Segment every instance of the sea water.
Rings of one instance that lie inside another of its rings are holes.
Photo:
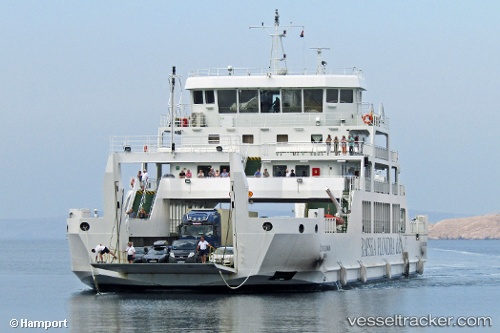
[[[3,252],[0,258],[0,288],[2,305],[0,309],[0,332],[349,332],[500,332],[500,240],[477,241],[455,240],[429,241],[428,261],[424,275],[415,278],[368,284],[346,290],[296,293],[222,294],[183,292],[106,293],[98,295],[80,282],[71,271],[67,241],[63,239],[26,241],[1,240]],[[48,321],[56,328],[21,328],[22,319],[25,325]],[[456,320],[461,317],[469,321],[470,327],[458,327]],[[407,320],[405,325],[394,326],[398,318]],[[449,324],[439,325],[438,317],[445,317]],[[17,320],[19,327],[14,327]]]

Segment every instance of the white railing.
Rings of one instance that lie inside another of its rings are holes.
[[[419,215],[411,220],[409,223],[410,227],[410,232],[418,234],[423,233],[427,233],[427,217],[425,216]]]
[[[387,160],[389,159],[389,153],[388,149],[376,146],[375,147],[375,157],[380,159]]]
[[[337,230],[336,229],[337,227],[335,218],[325,218],[325,227],[324,232],[327,233],[336,233]]]
[[[376,181],[374,181],[374,192],[378,193],[389,194],[389,186],[390,186],[388,182]]]
[[[264,76],[269,74],[269,68],[224,68],[202,69],[189,72],[189,77],[220,76],[253,76],[251,75]],[[327,69],[324,74],[317,74],[317,68],[288,68],[285,75],[354,75],[364,80],[364,76],[362,71],[356,68],[337,68]]]
[[[157,135],[148,136],[142,135],[144,136],[115,136],[111,137],[110,142],[110,152],[156,152],[160,141]]]

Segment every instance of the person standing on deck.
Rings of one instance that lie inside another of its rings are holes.
[[[339,154],[339,141],[337,136],[335,136],[334,141],[334,151],[336,156],[340,155]]]
[[[208,251],[208,247],[212,247],[211,246],[204,238],[204,236],[201,236],[197,246],[197,250],[199,251],[199,255],[201,256],[202,263],[206,263],[206,256]]]
[[[136,253],[136,251],[134,247],[132,242],[128,242],[128,246],[126,250],[127,254],[127,259],[130,264],[133,263],[134,258]]]
[[[342,136],[341,142],[342,154],[345,155],[347,154],[347,141],[345,136]]]
[[[330,133],[327,137],[326,142],[326,148],[327,156],[330,155],[331,148],[331,144],[332,140]]]
[[[354,138],[351,133],[351,135],[349,135],[348,143],[349,147],[349,155],[353,155],[354,151]]]

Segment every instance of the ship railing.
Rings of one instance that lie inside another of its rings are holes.
[[[420,215],[410,220],[409,224],[411,233],[421,234],[422,233],[427,233],[427,217],[422,215]]]
[[[336,113],[320,112],[290,113],[221,113],[217,126],[224,122],[228,122],[230,127],[293,127],[300,131],[305,126],[373,126],[365,124],[362,117],[368,112],[367,103],[360,103],[356,112],[340,112]],[[175,113],[174,125],[176,128],[191,127],[205,127],[209,126],[203,113],[191,113],[189,105],[182,105]],[[171,122],[169,114],[164,114],[160,116],[160,127],[170,127]],[[377,126],[389,129],[389,118],[385,117],[383,122],[377,120],[379,116],[375,115],[375,121],[374,122]]]
[[[177,104],[174,109],[175,127],[191,127],[191,108],[190,104]],[[160,127],[170,127],[170,118],[171,118],[170,114],[162,114],[160,117]]]
[[[365,191],[370,192],[372,191],[372,185],[371,187],[372,181],[371,183],[371,178],[365,178]]]
[[[156,152],[158,148],[159,138],[157,135],[151,135],[149,136],[144,135],[140,136],[112,136],[110,139],[110,152]]]
[[[390,188],[390,184],[386,181],[374,181],[374,192],[378,193],[389,194]]]
[[[230,66],[226,68],[198,69],[189,73],[190,77],[222,76],[250,76],[254,75],[259,76],[265,76],[269,74],[269,68],[235,68]],[[364,76],[362,70],[355,68],[336,68],[326,69],[324,74],[317,74],[317,67],[313,68],[290,68],[278,75],[346,75],[354,75],[364,80]]]
[[[289,141],[287,142],[281,142],[265,143],[261,145],[261,154],[263,157],[282,156],[288,154],[295,156],[307,155],[314,156],[327,156],[327,145],[323,142],[297,141]],[[357,156],[363,155],[363,147],[366,145],[360,140],[359,142],[355,142],[354,151],[352,155],[348,151],[345,155],[340,152],[336,157],[343,158],[350,156]],[[330,152],[331,159],[335,157],[333,146]]]
[[[233,152],[238,152],[242,149],[240,137],[235,135],[223,135],[215,137],[207,142],[206,137],[194,136],[178,136],[174,137],[175,147],[175,152],[212,152],[216,151]],[[171,139],[169,133],[165,133],[168,135],[160,136],[156,135],[148,136],[113,136],[110,140],[110,148],[111,152],[116,152],[135,153],[139,152],[150,153],[148,152],[169,151],[171,148]]]
[[[393,183],[391,184],[392,186],[392,194],[397,195],[399,194],[399,184],[397,183]]]
[[[336,219],[334,218],[325,218],[324,232],[327,233],[335,233],[337,232],[337,228]]]

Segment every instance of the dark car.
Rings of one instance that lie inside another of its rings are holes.
[[[169,258],[170,248],[167,241],[161,240],[162,241],[157,241],[154,243],[152,248],[147,251],[147,252],[148,253],[143,256],[142,261],[144,263],[167,263],[169,262]]]
[[[144,255],[146,255],[152,247],[150,246],[148,247],[138,247],[136,250],[135,257],[133,262],[136,263],[142,263],[142,258],[143,260]]]
[[[198,240],[196,239],[180,239],[174,241],[171,248],[169,262],[173,263],[174,262],[184,262],[188,261],[188,259],[192,258],[196,255],[196,251]]]

